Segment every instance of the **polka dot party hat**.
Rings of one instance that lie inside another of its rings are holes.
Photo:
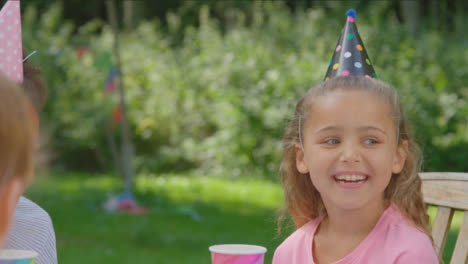
[[[335,48],[334,52],[324,79],[326,81],[337,76],[365,76],[368,78],[377,78],[377,77],[363,43],[361,39],[355,23],[356,13],[354,9],[351,9],[346,12],[347,20],[343,31]]]
[[[22,39],[21,30],[20,0],[8,0],[0,11],[0,71],[10,79],[19,82],[23,81]]]

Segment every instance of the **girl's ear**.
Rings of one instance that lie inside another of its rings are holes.
[[[393,162],[392,168],[392,172],[393,174],[397,174],[401,172],[403,168],[407,157],[408,151],[408,142],[407,140],[403,140],[397,147],[397,148]]]
[[[295,145],[296,159],[296,167],[299,172],[304,174],[309,172],[309,171],[305,158],[303,149],[297,144]]]
[[[21,180],[17,179],[12,179],[0,187],[0,248],[3,248],[4,242],[7,236],[9,228],[11,224],[17,203],[19,198],[24,190],[24,184]]]

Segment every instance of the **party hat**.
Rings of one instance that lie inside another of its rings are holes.
[[[355,23],[356,13],[354,9],[351,9],[346,12],[347,20],[344,28],[337,44],[324,79],[326,81],[337,76],[363,76],[377,78],[377,77],[363,43],[361,39]]]
[[[0,71],[10,79],[15,81],[22,82],[23,78],[22,42],[21,27],[20,0],[8,0],[0,11]]]

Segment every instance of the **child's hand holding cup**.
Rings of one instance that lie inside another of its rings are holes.
[[[34,251],[24,250],[22,250],[2,249],[4,250],[0,250],[0,264],[34,264],[35,260],[38,255],[39,254]]]
[[[255,245],[237,244],[225,244],[221,245],[214,245],[209,247],[211,254],[212,264],[264,264],[264,255],[267,250],[265,247]]]

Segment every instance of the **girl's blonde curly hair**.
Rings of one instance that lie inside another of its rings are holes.
[[[408,142],[408,150],[406,162],[401,172],[397,174],[393,174],[389,184],[384,192],[384,199],[396,205],[408,221],[431,237],[429,229],[429,220],[423,200],[421,189],[421,180],[418,175],[421,165],[422,155],[408,128],[396,91],[388,85],[378,80],[357,76],[350,77],[335,77],[312,88],[303,96],[297,104],[294,116],[286,129],[283,141],[283,156],[280,169],[282,186],[284,190],[285,204],[278,217],[278,227],[279,231],[288,211],[297,229],[309,221],[317,217],[326,215],[326,210],[319,193],[312,183],[310,177],[298,171],[296,165],[296,146],[301,146],[300,129],[307,122],[308,112],[314,102],[318,97],[340,89],[350,89],[370,92],[377,95],[389,104],[392,110],[394,123],[397,130],[397,145],[405,141]]]

